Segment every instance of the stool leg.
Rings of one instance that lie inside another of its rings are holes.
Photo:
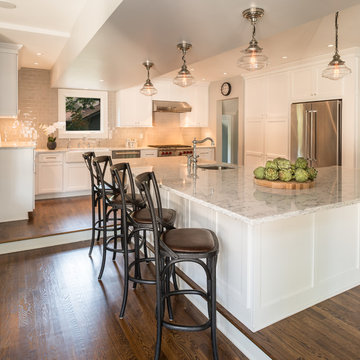
[[[106,216],[106,212],[104,213],[103,228],[103,247],[102,262],[100,272],[98,278],[98,280],[101,280],[103,273],[105,265],[106,260],[106,256],[107,238],[107,229]]]
[[[143,247],[144,255],[145,259],[148,259],[147,247],[146,234],[146,230],[143,230],[143,240],[144,238]],[[148,260],[146,260],[147,265],[149,263],[151,262]]]
[[[160,356],[161,350],[162,329],[162,325],[164,310],[163,311],[164,303],[162,299],[162,295],[164,290],[163,286],[163,282],[161,281],[161,277],[162,271],[164,267],[163,263],[164,263],[163,259],[159,259],[160,264],[154,266],[160,266],[160,275],[158,279],[157,277],[156,292],[157,292],[156,299],[156,308],[157,330],[157,336],[156,343],[154,360],[158,360]]]
[[[119,319],[123,319],[126,307],[128,294],[129,273],[128,264],[128,245],[127,238],[126,240],[123,236],[124,242],[123,240],[124,260],[124,284],[123,297],[122,304],[119,317],[121,318]],[[126,224],[124,224],[124,217],[122,217],[122,224],[124,228],[123,231],[128,231]]]
[[[101,196],[97,195],[97,200],[98,216],[98,225],[100,229],[103,225],[102,223],[101,208],[101,202],[100,197]],[[101,230],[98,230],[97,238],[97,242],[101,241],[100,240],[100,238]]]
[[[91,256],[94,245],[95,239],[95,221],[96,223],[95,216],[95,208],[96,204],[95,197],[95,193],[93,189],[92,190],[91,198],[92,202],[92,230],[91,243],[88,256]]]
[[[174,287],[175,290],[179,290],[176,277],[176,272],[175,265],[173,265],[171,270],[172,274],[173,283]]]
[[[167,295],[170,291],[170,274],[171,272],[173,276],[173,272],[174,266],[170,266],[167,270],[165,277],[165,292]],[[171,321],[173,321],[173,313],[171,303],[171,297],[169,296],[167,297],[166,297],[168,313],[170,322]],[[168,264],[170,259],[168,258],[166,258],[165,263]]]
[[[140,279],[141,278],[141,274],[139,258],[140,258],[139,250],[140,241],[139,237],[140,237],[139,231],[136,231],[134,238],[134,244],[135,250],[134,248],[135,260],[135,277],[136,279]],[[135,282],[133,282],[133,288],[135,289],[137,285],[137,283]]]
[[[117,248],[117,211],[115,208],[114,213],[114,226],[113,224],[114,228],[114,250],[118,249]],[[114,251],[113,254],[112,261],[115,261],[116,257],[116,251]]]
[[[216,264],[217,256],[214,256],[214,257],[210,259],[210,263],[211,283],[211,291],[210,289],[211,297],[211,332],[212,344],[213,356],[214,360],[218,360],[217,342],[216,337]]]

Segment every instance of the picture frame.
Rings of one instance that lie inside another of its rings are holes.
[[[58,129],[58,138],[108,138],[108,97],[106,91],[85,90],[63,89],[58,89],[58,120],[63,124],[62,128]]]

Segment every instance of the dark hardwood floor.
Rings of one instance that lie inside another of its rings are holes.
[[[87,256],[88,242],[84,242],[0,256],[0,359],[152,359],[155,338],[155,324],[154,311],[155,295],[153,286],[139,286],[135,292],[131,289],[125,321],[118,318],[122,296],[122,255],[118,256],[116,264],[108,260],[102,282],[97,281],[101,257],[98,245],[95,249],[92,260]],[[233,324],[273,360],[313,360],[317,359],[340,360],[360,360],[360,285],[257,332],[253,333],[237,320]],[[37,201],[33,219],[29,221],[20,221],[0,224],[0,243],[4,242],[87,229],[91,226],[90,196]],[[201,333],[178,333],[164,329],[162,359],[211,359],[209,332]],[[176,313],[184,320],[190,322],[203,316],[185,299],[175,305]],[[219,333],[220,359],[247,359]],[[151,265],[146,269],[151,272]]]
[[[140,359],[153,359],[156,332],[155,309],[155,286],[138,286],[136,290],[130,289],[127,309],[123,320],[119,319],[123,285],[122,255],[118,255],[116,262],[108,261],[101,283],[97,279],[101,258],[100,247],[96,245],[92,258],[88,257],[88,241],[0,256],[0,282],[1,286],[0,309],[0,359]],[[164,328],[161,359],[212,359],[210,330],[195,333],[171,331]],[[183,297],[180,301],[174,303],[175,316],[188,324],[204,320],[202,314]],[[218,345],[220,359],[245,359],[247,358],[218,331]],[[143,270],[150,277],[153,269],[151,265],[144,264]]]
[[[80,196],[78,197],[73,197],[53,199],[43,200],[37,200],[35,204],[35,209],[32,216],[29,220],[16,221],[0,223],[0,244],[6,242],[14,241],[51,235],[89,229],[91,228],[91,200],[90,196]]]

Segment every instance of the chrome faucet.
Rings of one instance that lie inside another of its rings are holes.
[[[208,140],[211,141],[211,145],[214,146],[215,144],[214,140],[210,137],[207,137],[201,140],[196,140],[196,138],[194,138],[192,142],[193,144],[193,152],[192,156],[188,157],[188,166],[191,166],[191,162],[193,165],[195,169],[197,165],[197,159],[199,156],[200,155],[196,155],[196,145],[199,144],[203,143]]]

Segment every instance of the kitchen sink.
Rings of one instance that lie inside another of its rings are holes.
[[[205,165],[197,165],[197,167],[206,170],[220,170],[235,169],[234,167],[226,165],[218,164],[207,164]]]

